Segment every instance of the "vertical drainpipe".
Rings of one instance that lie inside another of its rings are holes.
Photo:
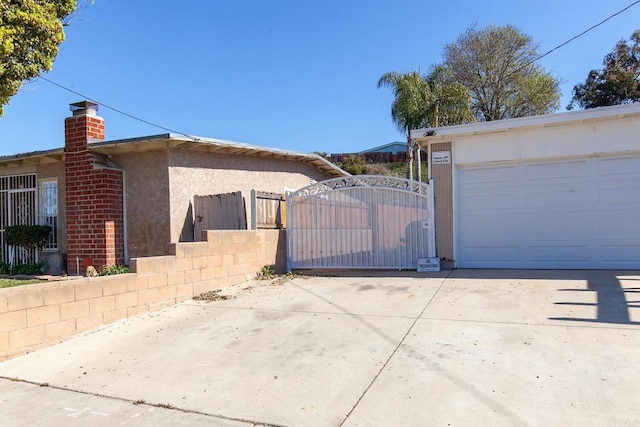
[[[124,261],[125,265],[129,265],[128,239],[128,231],[127,208],[127,201],[126,194],[127,190],[126,183],[126,173],[124,169],[120,168],[122,172],[122,185],[123,189],[122,193],[123,201],[123,235],[124,257]]]

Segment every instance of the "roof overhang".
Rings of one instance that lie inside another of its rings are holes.
[[[47,164],[56,163],[64,161],[64,149],[61,148],[57,149],[32,152],[6,156],[0,156],[0,169],[13,169],[34,166],[42,166]]]
[[[435,128],[424,128],[411,131],[411,136],[420,146],[426,146],[431,142],[448,141],[455,137],[495,133],[537,128],[544,128],[603,120],[617,119],[631,117],[640,117],[640,102],[630,104],[551,114],[501,120],[475,123],[460,125]]]
[[[142,152],[171,149],[181,149],[202,152],[288,160],[301,162],[309,165],[332,177],[349,176],[347,172],[339,168],[327,160],[315,154],[309,154],[252,145],[229,141],[175,134],[162,134],[142,137],[109,141],[90,142],[87,147],[90,152],[108,155],[119,155]],[[40,165],[55,162],[64,162],[64,148],[54,150],[43,151],[0,157],[0,168]]]

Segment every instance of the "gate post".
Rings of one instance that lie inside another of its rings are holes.
[[[435,236],[436,227],[435,220],[435,215],[434,208],[435,210],[434,195],[434,179],[430,178],[428,181],[428,194],[429,216],[429,226],[428,249],[428,254],[430,258],[436,257]]]
[[[286,227],[285,231],[286,241],[287,265],[286,268],[289,274],[292,270],[292,237],[291,235],[292,231],[291,224],[292,220],[291,199],[291,193],[286,191],[286,208],[287,212],[286,219]]]

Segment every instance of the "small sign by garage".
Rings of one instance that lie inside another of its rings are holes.
[[[433,165],[444,164],[450,164],[451,162],[451,152],[449,151],[435,151],[433,152],[432,153],[432,163]]]
[[[440,263],[439,258],[426,258],[418,259],[418,263],[417,272],[435,272],[440,271]]]

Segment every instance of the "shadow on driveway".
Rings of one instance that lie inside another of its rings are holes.
[[[596,314],[595,318],[577,317],[549,317],[550,320],[632,325],[640,325],[639,321],[634,321],[630,313],[631,308],[640,308],[640,278],[640,271],[577,270],[455,270],[451,278],[524,280],[531,279],[538,279],[582,281],[586,282],[586,288],[561,288],[556,291],[562,294],[559,301],[552,303],[559,306],[590,307],[596,308]],[[595,296],[596,302],[576,301],[585,297],[577,297],[580,293],[591,293]],[[637,300],[632,299],[637,296]]]

